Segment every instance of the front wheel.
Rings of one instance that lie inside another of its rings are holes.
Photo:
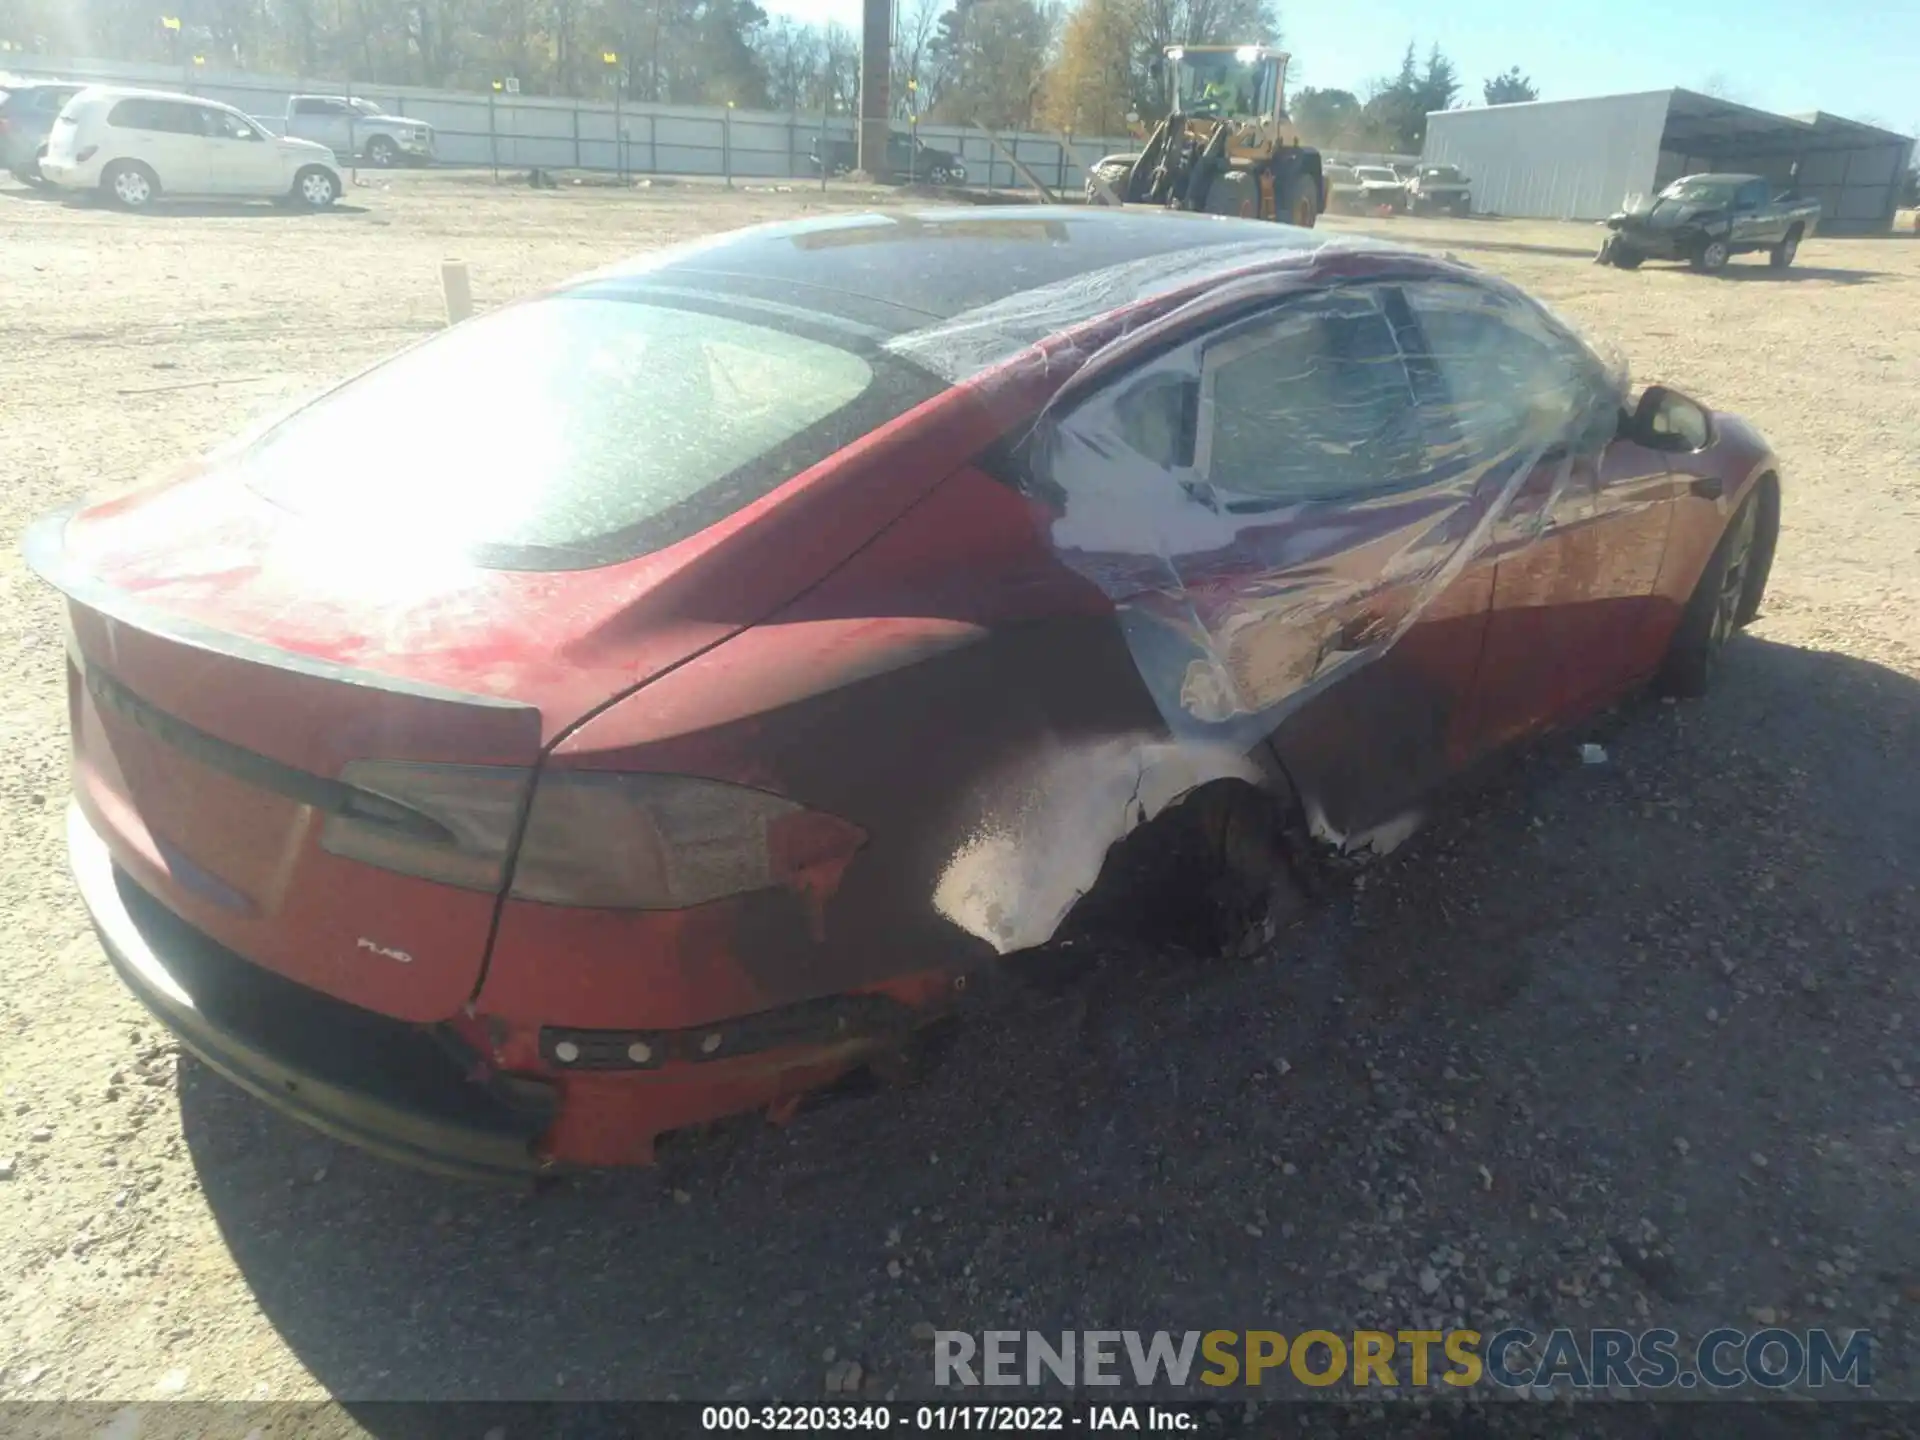
[[[1769,263],[1772,268],[1779,269],[1789,268],[1796,256],[1801,237],[1801,230],[1796,226],[1775,246],[1769,251]]]
[[[1726,240],[1717,238],[1704,241],[1698,248],[1693,257],[1694,268],[1706,273],[1716,273],[1725,269],[1731,258],[1730,246]]]
[[[1763,553],[1770,563],[1777,524],[1777,506],[1765,517],[1769,528],[1764,535],[1759,494],[1749,496],[1733,516],[1697,582],[1672,641],[1657,682],[1661,692],[1687,698],[1703,694],[1717,671],[1722,651],[1735,632],[1757,613],[1767,576],[1763,567],[1755,563]]]
[[[1644,255],[1628,246],[1616,244],[1610,254],[1611,263],[1618,268],[1629,270],[1637,269],[1644,262]]]
[[[1311,175],[1299,170],[1278,178],[1276,185],[1276,219],[1299,228],[1314,228],[1320,211],[1318,186]]]
[[[339,196],[339,185],[332,173],[318,166],[302,170],[296,178],[292,192],[294,199],[300,204],[312,210],[323,210],[334,204]]]
[[[127,210],[136,211],[148,208],[159,193],[159,183],[154,173],[143,164],[123,161],[112,164],[102,176],[101,190],[109,202]]]
[[[376,135],[369,140],[365,148],[366,159],[371,166],[382,169],[393,168],[398,162],[398,151],[394,142],[386,136]]]

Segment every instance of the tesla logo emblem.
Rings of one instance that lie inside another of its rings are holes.
[[[402,964],[411,964],[412,956],[405,951],[380,945],[365,937],[357,939],[357,947]]]

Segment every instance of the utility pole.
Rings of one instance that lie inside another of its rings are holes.
[[[889,96],[892,28],[892,0],[863,0],[862,50],[858,110],[858,168],[877,180],[891,177],[887,159],[890,105]]]
[[[612,73],[615,89],[614,127],[616,154],[616,168],[620,181],[624,185],[627,178],[627,162],[625,127],[622,103],[624,86],[622,82],[624,74],[622,58],[618,52],[608,51],[602,53],[602,62]]]

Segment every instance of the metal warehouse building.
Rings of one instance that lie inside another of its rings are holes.
[[[1796,188],[1823,203],[1822,228],[1832,232],[1885,230],[1891,226],[1913,143],[1908,137],[1821,112],[1786,117],[1678,88],[1642,93],[1561,101],[1542,101],[1430,113],[1422,161],[1459,166],[1471,180],[1474,210],[1507,216],[1601,220],[1634,195],[1650,195],[1682,175],[1707,171],[1753,173]]]

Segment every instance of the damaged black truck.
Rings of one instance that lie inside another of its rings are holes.
[[[1776,195],[1769,180],[1755,175],[1710,173],[1681,177],[1652,200],[1613,214],[1604,222],[1609,230],[1595,261],[1632,270],[1648,259],[1683,261],[1704,272],[1722,271],[1734,255],[1765,251],[1773,268],[1790,267],[1803,240],[1813,234],[1821,213],[1820,201],[1803,198],[1790,188]]]

